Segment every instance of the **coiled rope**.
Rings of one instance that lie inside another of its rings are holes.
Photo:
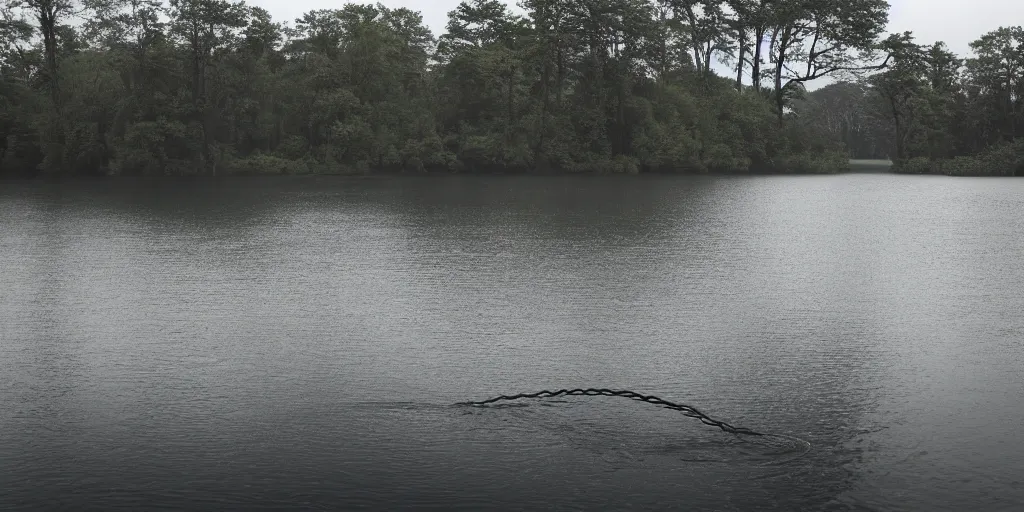
[[[763,436],[764,434],[745,428],[737,427],[723,421],[714,419],[691,406],[672,402],[653,395],[645,395],[627,390],[615,390],[600,388],[589,388],[585,389],[561,389],[557,391],[544,390],[534,393],[511,395],[503,395],[481,401],[470,401],[457,403],[456,405],[469,406],[486,406],[501,401],[508,401],[532,398],[549,398],[563,396],[608,396],[623,397],[656,405],[669,409],[681,412],[684,416],[695,418],[707,425],[716,427],[728,433],[755,436]]]

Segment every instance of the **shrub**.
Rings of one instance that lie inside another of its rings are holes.
[[[937,166],[927,157],[916,157],[897,162],[894,162],[893,171],[898,173],[913,174],[929,174],[935,172]]]
[[[271,155],[256,153],[245,158],[235,159],[225,164],[225,173],[233,175],[283,175],[310,174],[310,169],[304,160],[291,160]]]
[[[1013,142],[996,145],[977,155],[969,157],[958,157],[946,162],[942,169],[944,173],[953,176],[1013,176],[1024,175],[1024,139],[1018,139]]]
[[[1007,142],[992,146],[978,154],[970,156],[960,156],[949,159],[930,162],[930,172],[954,176],[1024,176],[1024,139],[1019,139],[1012,142]],[[916,158],[899,167],[899,172],[911,172],[911,165],[918,166],[923,165],[915,161],[924,159]]]
[[[776,157],[769,165],[769,170],[773,172],[786,173],[819,174],[830,174],[844,171],[849,169],[849,158],[841,151],[821,151],[819,152],[805,152]]]

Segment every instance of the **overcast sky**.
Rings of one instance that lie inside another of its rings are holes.
[[[894,32],[913,31],[921,44],[942,40],[956,53],[963,55],[969,51],[968,43],[984,33],[1002,26],[1024,25],[1024,0],[889,0],[891,5],[889,30]],[[422,13],[426,23],[437,36],[443,33],[449,11],[453,10],[460,0],[379,0],[382,4],[392,7],[406,7]],[[249,3],[259,5],[269,10],[276,20],[291,22],[305,12],[313,9],[336,8],[340,0],[249,0]],[[517,0],[504,0],[507,4],[514,5]]]

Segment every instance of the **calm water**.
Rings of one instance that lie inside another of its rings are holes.
[[[0,183],[0,509],[162,506],[193,509],[312,508],[522,509],[891,510],[1022,510],[1024,494],[1024,180],[864,175],[816,177],[698,178],[461,178],[108,181],[62,184]],[[450,406],[455,401],[575,385],[627,388],[687,403],[734,424],[809,441],[739,439],[668,410],[617,398],[568,398],[486,409]]]

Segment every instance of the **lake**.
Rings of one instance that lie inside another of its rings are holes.
[[[993,510],[1024,510],[1024,189],[1024,180],[848,174],[828,176],[722,177],[451,177],[116,180],[55,183],[0,182],[0,510],[52,508],[305,509],[412,509]],[[497,407],[452,406],[454,402],[566,387],[624,388],[693,406],[716,419],[782,437],[734,436],[671,410],[612,396],[519,400]]]

